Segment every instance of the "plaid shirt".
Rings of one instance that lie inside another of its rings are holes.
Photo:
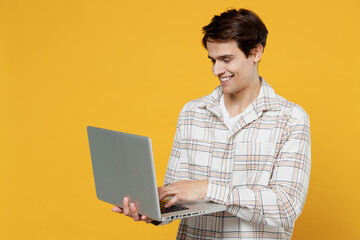
[[[215,89],[212,94],[190,102],[184,106],[179,116],[176,133],[164,183],[166,185],[178,180],[209,180],[206,198],[214,202],[227,205],[227,211],[182,219],[179,228],[178,239],[290,239],[293,231],[295,221],[302,211],[308,190],[311,164],[310,131],[309,118],[305,111],[299,106],[288,101],[275,93],[271,86],[262,79],[260,91],[257,98],[232,129],[228,129],[224,123],[223,116],[219,103],[220,98],[223,93],[220,86]]]

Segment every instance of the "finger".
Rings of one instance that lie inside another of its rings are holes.
[[[121,208],[118,206],[114,206],[112,209],[113,212],[122,213],[123,212],[122,208]]]
[[[159,193],[160,193],[165,190],[169,189],[172,185],[166,185],[168,186],[159,187],[157,188]]]
[[[150,223],[154,220],[150,218],[149,219],[146,215],[142,215],[141,218],[141,220],[147,222],[145,223]]]
[[[167,208],[171,206],[177,202],[179,200],[177,196],[175,196],[169,200],[166,204],[165,207]]]
[[[159,196],[160,201],[164,199],[165,197],[169,196],[173,196],[177,193],[176,190],[176,189],[169,187],[165,187],[167,188],[164,188],[161,192]]]
[[[163,200],[166,196],[166,194],[162,194],[164,193],[160,194],[159,195],[159,201]]]
[[[131,217],[132,217],[134,221],[139,221],[140,219],[140,217],[136,209],[136,207],[134,203],[130,203],[130,205]]]
[[[124,215],[129,216],[129,201],[127,197],[124,197],[123,202],[123,211]]]

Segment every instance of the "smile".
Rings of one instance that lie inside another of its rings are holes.
[[[229,76],[227,77],[221,77],[219,78],[222,83],[224,83],[230,80],[233,76]]]

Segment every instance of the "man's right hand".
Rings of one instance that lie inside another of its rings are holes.
[[[129,200],[126,196],[123,200],[123,208],[122,208],[118,206],[113,207],[112,210],[114,212],[121,213],[132,218],[133,218],[134,221],[143,221],[147,223],[149,223],[153,220],[144,215],[140,215],[137,211],[136,206],[134,203],[129,203]]]

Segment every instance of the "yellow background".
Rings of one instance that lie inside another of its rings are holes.
[[[162,183],[174,135],[178,114],[185,102],[209,94],[218,85],[218,81],[212,74],[206,50],[201,46],[201,27],[208,23],[214,14],[218,14],[231,7],[252,9],[263,19],[269,31],[268,42],[258,71],[273,87],[278,94],[302,106],[310,116],[312,137],[312,168],[309,192],[304,210],[296,224],[293,239],[360,239],[360,204],[359,103],[359,84],[360,0],[326,1],[271,1],[267,0],[221,1],[177,1],[171,0],[145,1],[92,1],[0,0],[0,140],[0,239],[175,239],[178,221],[170,225],[158,227],[135,222],[110,211],[112,206],[96,199],[86,131],[86,126],[91,125],[148,136],[152,137],[158,182]]]

